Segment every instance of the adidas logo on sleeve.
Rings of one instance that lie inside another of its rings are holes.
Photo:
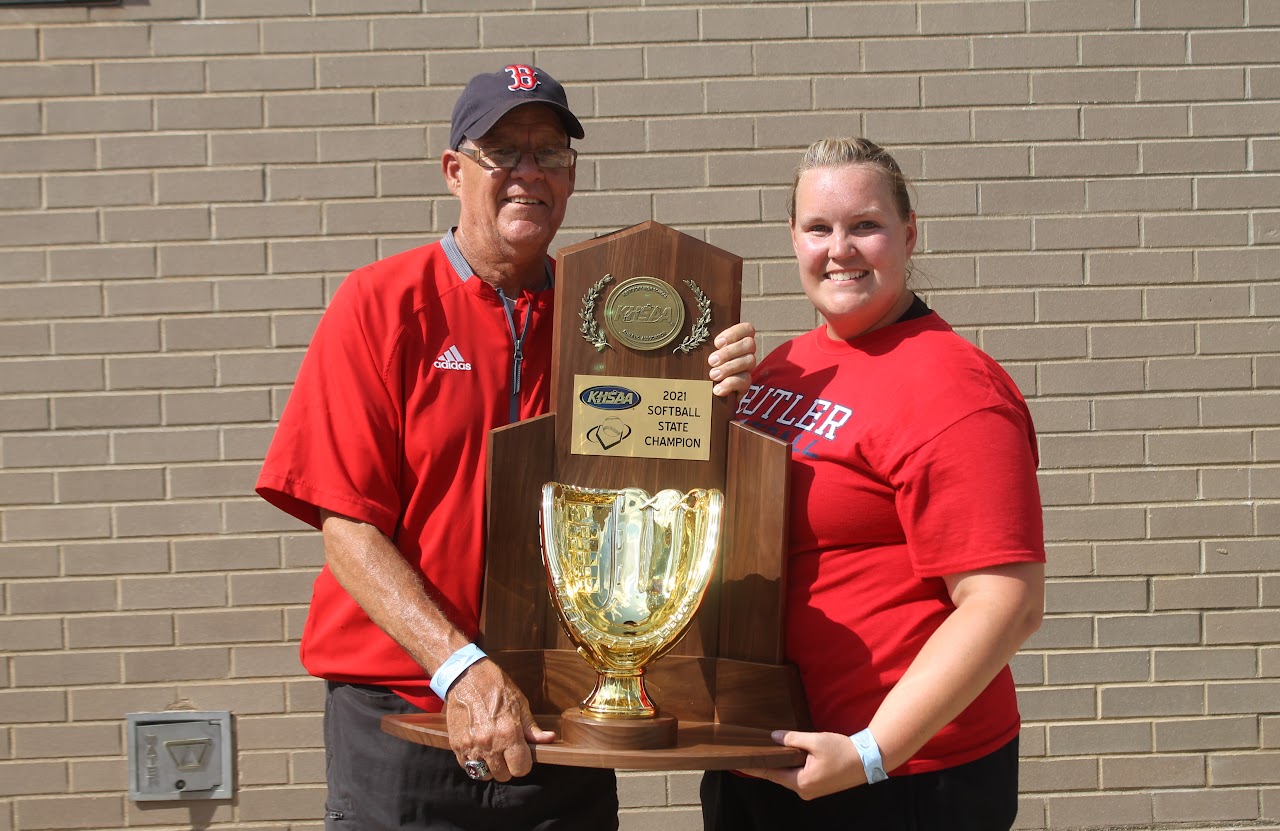
[[[453,345],[447,350],[434,362],[434,367],[442,369],[459,370],[472,371],[472,365],[463,358],[456,345]]]

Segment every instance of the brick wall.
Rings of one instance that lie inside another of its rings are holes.
[[[1030,399],[1041,435],[1050,578],[1045,626],[1014,663],[1025,720],[1022,828],[1280,827],[1280,138],[1280,3],[1275,0],[1047,0],[709,3],[546,0],[128,0],[118,9],[0,9],[0,831],[63,828],[318,828],[323,779],[318,684],[300,671],[295,646],[320,553],[317,537],[251,495],[256,470],[319,312],[347,269],[438,237],[458,213],[437,172],[451,103],[468,76],[507,61],[537,62],[565,82],[587,128],[576,195],[558,246],[653,218],[746,257],[744,312],[773,344],[816,323],[795,279],[785,227],[785,194],[801,147],[824,134],[865,134],[891,147],[919,184],[921,289],[936,308],[1008,368]],[[237,714],[237,799],[205,805],[130,802],[125,795],[123,714],[179,704]],[[696,775],[623,776],[626,830],[696,828]]]

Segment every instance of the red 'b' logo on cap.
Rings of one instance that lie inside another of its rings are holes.
[[[533,68],[526,65],[508,65],[504,70],[511,74],[513,83],[507,88],[513,91],[518,90],[531,90],[539,85],[539,81],[535,73]]]

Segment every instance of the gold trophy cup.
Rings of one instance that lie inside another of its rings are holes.
[[[641,488],[596,489],[549,483],[543,487],[541,516],[542,551],[552,599],[561,623],[577,650],[597,673],[596,686],[580,706],[563,713],[566,742],[615,744],[623,738],[633,747],[665,747],[675,742],[677,719],[660,716],[645,692],[644,668],[672,648],[686,631],[698,609],[716,566],[724,496],[715,489],[662,490],[651,497]]]

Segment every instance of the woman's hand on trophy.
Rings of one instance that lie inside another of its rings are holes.
[[[473,778],[486,779],[485,775],[475,776],[472,771],[487,772],[494,779],[503,783],[531,772],[533,760],[528,743],[548,743],[555,740],[556,733],[538,728],[525,697],[506,674],[491,660],[482,660],[473,665],[449,690],[445,710],[451,746],[459,763]],[[467,764],[483,761],[483,766]]]
[[[713,391],[718,397],[745,393],[750,385],[750,374],[756,365],[755,329],[752,323],[743,321],[724,330],[716,336],[714,343],[717,348],[708,359],[710,367],[709,376],[714,384]]]
[[[742,773],[777,783],[794,791],[803,799],[809,800],[867,783],[861,758],[849,737],[842,734],[792,731],[773,731],[773,740],[780,744],[801,749],[808,753],[804,765],[796,768],[744,769]]]

